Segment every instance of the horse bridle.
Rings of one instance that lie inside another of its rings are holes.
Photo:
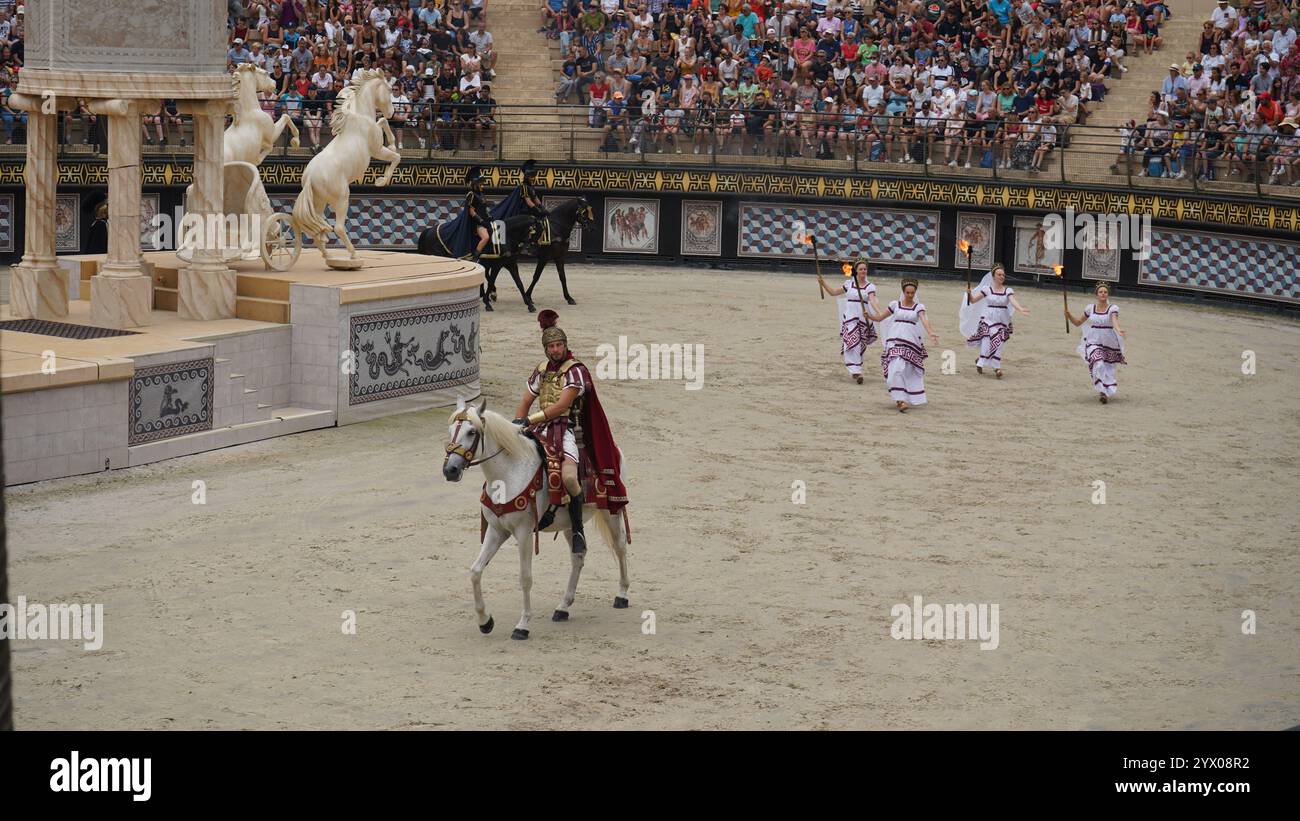
[[[466,420],[459,418],[450,440],[445,446],[444,469],[453,454],[461,456],[466,462],[466,468],[473,467],[489,460],[502,452],[502,447],[495,453],[478,461],[474,461],[475,454],[482,441],[482,432],[478,429],[474,428],[472,444],[468,449],[458,445],[460,425]]]

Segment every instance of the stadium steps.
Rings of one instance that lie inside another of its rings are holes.
[[[501,155],[504,161],[518,161],[531,157],[556,157],[568,154],[569,142],[561,114],[552,110],[540,111],[533,106],[554,106],[554,94],[557,82],[550,64],[551,56],[547,38],[540,32],[540,0],[493,0],[489,9],[488,26],[493,35],[498,58],[492,92],[499,104],[503,129]]]
[[[1119,171],[1110,170],[1120,154],[1122,145],[1118,129],[1130,120],[1145,123],[1151,92],[1160,90],[1171,63],[1183,64],[1187,53],[1198,51],[1200,32],[1209,14],[1183,8],[1175,10],[1176,17],[1165,22],[1162,27],[1163,47],[1149,56],[1141,53],[1125,58],[1129,69],[1120,82],[1113,82],[1104,102],[1093,104],[1089,125],[1116,129],[1113,133],[1083,131],[1073,140],[1065,158],[1069,178],[1076,182],[1114,183],[1115,175],[1126,176],[1121,166]],[[1166,180],[1166,183],[1187,182]],[[1134,175],[1141,172],[1135,167]]]

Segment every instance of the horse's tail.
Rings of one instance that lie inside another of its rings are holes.
[[[604,510],[598,509],[594,518],[597,528],[600,532],[602,538],[610,549],[614,553],[617,537],[611,529],[610,524],[611,516]]]
[[[291,222],[292,226],[299,234],[313,238],[330,232],[330,227],[321,214],[317,211],[312,194],[313,188],[310,176],[304,171],[302,183],[302,189],[293,206]]]

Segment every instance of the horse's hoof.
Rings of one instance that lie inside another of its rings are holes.
[[[484,305],[485,311],[491,312],[495,310],[492,305],[489,301],[485,300]]]
[[[489,292],[489,298],[493,301],[498,301],[498,296],[497,291],[493,290]]]
[[[627,609],[629,606],[629,601],[627,598],[615,596],[613,607],[616,609]]]
[[[534,303],[528,302],[526,304],[527,310],[531,313],[536,313],[536,307]]]
[[[567,621],[569,618],[569,612],[562,610],[556,610],[553,614],[552,621],[556,622]]]
[[[529,636],[529,630],[517,628],[512,631],[511,638],[513,640],[527,640]]]
[[[571,297],[566,297],[566,302],[570,305],[575,305],[577,304],[576,300]]]
[[[494,628],[494,618],[490,616],[488,620],[485,624],[479,625],[480,632],[485,635],[491,633]]]

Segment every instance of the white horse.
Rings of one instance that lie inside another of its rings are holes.
[[[262,107],[258,93],[275,93],[276,84],[266,71],[250,63],[243,63],[236,68],[233,76],[236,98],[231,124],[226,130],[223,137],[224,163],[246,162],[256,166],[267,156],[286,128],[291,132],[290,146],[297,148],[300,144],[298,130],[287,113],[275,121]]]
[[[507,418],[486,409],[486,400],[477,409],[465,406],[463,399],[451,417],[443,471],[445,480],[459,482],[468,466],[482,465],[485,479],[484,489],[495,502],[508,503],[527,491],[543,464],[534,442],[523,435],[520,428]],[[485,524],[480,551],[470,570],[479,630],[486,635],[493,630],[494,620],[486,608],[481,587],[482,572],[505,541],[513,535],[519,547],[523,613],[510,638],[518,640],[528,639],[532,611],[530,598],[535,523],[548,504],[544,486],[513,511],[500,516],[480,505]],[[593,518],[616,558],[619,568],[619,587],[613,606],[621,610],[628,607],[627,547],[629,543],[625,508],[618,519],[592,503],[583,507],[583,522]],[[555,520],[544,532],[561,531],[570,547],[571,572],[566,590],[551,620],[567,621],[587,553],[572,553],[572,534],[566,507],[562,506],[555,512]]]
[[[324,257],[329,261],[325,239],[331,228],[323,215],[326,202],[333,208],[335,222],[332,229],[346,247],[349,259],[357,259],[356,249],[344,229],[351,182],[361,181],[372,158],[388,161],[389,165],[375,185],[387,186],[402,156],[385,145],[385,136],[389,145],[395,144],[395,139],[387,120],[393,113],[391,92],[382,69],[359,70],[350,83],[337,97],[330,122],[333,140],[308,163],[302,174],[302,189],[294,204],[291,223],[294,230],[313,239]]]

